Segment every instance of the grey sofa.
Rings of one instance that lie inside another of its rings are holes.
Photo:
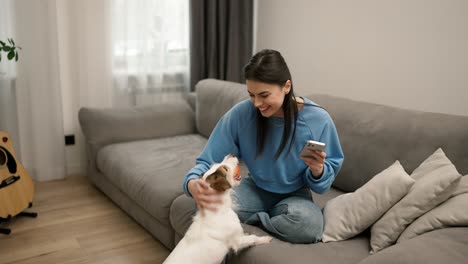
[[[188,97],[186,102],[170,103],[130,109],[103,109],[81,108],[79,114],[79,119],[86,141],[88,165],[88,175],[93,183],[156,238],[171,250],[185,233],[195,212],[195,203],[183,193],[182,185],[185,173],[193,166],[196,158],[204,146],[210,133],[221,116],[236,103],[247,98],[246,85],[210,79],[198,82],[195,96]],[[468,173],[468,117],[412,111],[325,95],[304,94],[309,98],[326,108],[334,120],[338,130],[345,155],[345,162],[331,190],[323,195],[313,194],[315,202],[323,207],[328,200],[342,193],[354,191],[398,159],[409,173],[438,148],[442,148],[463,176]],[[228,258],[228,263],[437,263],[468,263],[468,227],[453,227],[430,232],[391,247],[373,255],[369,255],[369,231],[345,241],[304,245],[294,245],[274,239],[271,244],[250,248]],[[244,225],[246,232],[260,234],[265,233],[256,227]],[[246,167],[241,172],[246,174]]]

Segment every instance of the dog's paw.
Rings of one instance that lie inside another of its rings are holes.
[[[272,237],[270,236],[261,236],[263,237],[258,237],[256,241],[255,245],[267,244],[271,242],[272,241]]]

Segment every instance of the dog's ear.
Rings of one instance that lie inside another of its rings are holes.
[[[232,187],[230,183],[228,181],[226,176],[227,172],[227,170],[224,166],[220,166],[214,173],[206,177],[206,182],[208,182],[213,189],[219,192],[223,192]]]

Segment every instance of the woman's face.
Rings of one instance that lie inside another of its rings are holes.
[[[255,107],[259,109],[260,113],[265,117],[278,117],[283,118],[284,116],[282,105],[286,94],[288,94],[292,85],[289,79],[284,86],[280,86],[275,84],[269,84],[256,81],[252,80],[247,80],[246,82],[249,95],[251,100]]]

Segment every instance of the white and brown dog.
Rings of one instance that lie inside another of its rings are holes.
[[[212,165],[210,169],[203,174],[202,178],[209,183],[212,188],[222,193],[222,202],[217,211],[213,211],[205,210],[203,215],[199,210],[193,219],[193,223],[189,228],[184,237],[178,244],[165,261],[165,264],[193,263],[208,264],[210,263],[217,264],[221,263],[229,250],[237,251],[250,246],[268,243],[273,239],[269,236],[259,237],[255,235],[248,235],[244,234],[239,218],[232,208],[233,207],[231,196],[232,187],[239,185],[241,178],[239,175],[238,159],[232,155],[227,155],[221,163]]]

